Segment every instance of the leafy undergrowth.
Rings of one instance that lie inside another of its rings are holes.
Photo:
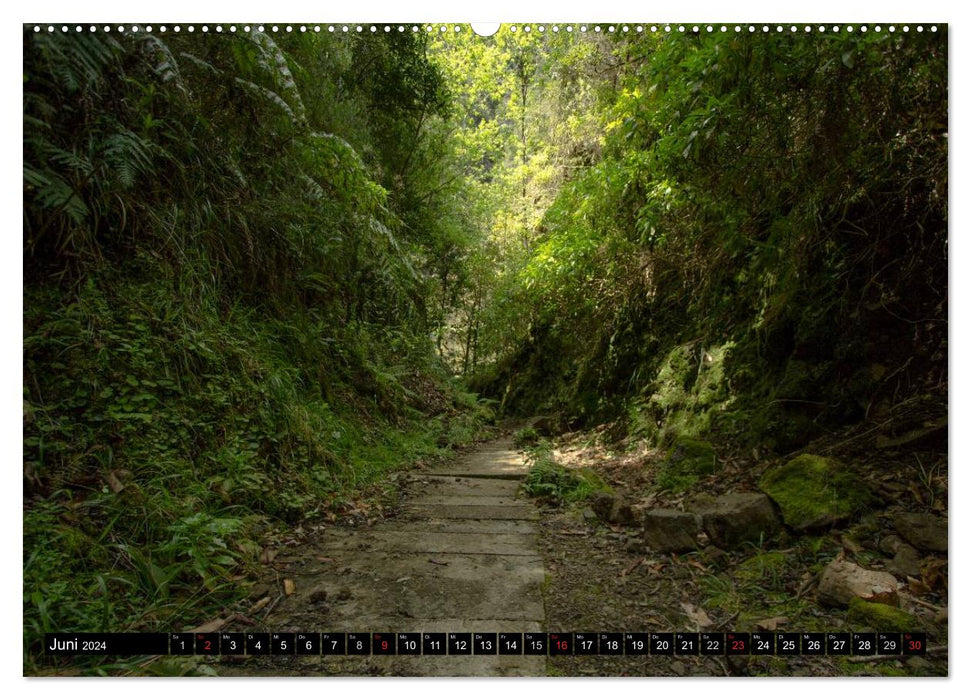
[[[39,294],[25,303],[24,476],[24,661],[26,674],[58,672],[38,655],[44,632],[180,630],[198,625],[246,595],[246,584],[257,570],[267,542],[301,521],[336,518],[357,510],[376,493],[372,485],[384,475],[420,459],[450,454],[453,447],[476,440],[490,415],[487,406],[454,386],[413,337],[362,325],[343,327],[341,337],[322,337],[323,329],[312,317],[296,314],[275,321],[242,306],[223,311],[176,302],[160,282],[92,282],[68,305],[52,294]],[[103,659],[78,657],[82,671],[93,672]],[[97,668],[98,673],[125,671],[123,664]]]
[[[605,482],[591,469],[567,469],[554,459],[549,441],[541,440],[525,452],[530,466],[522,486],[526,494],[554,505],[582,502],[596,492],[605,489]]]

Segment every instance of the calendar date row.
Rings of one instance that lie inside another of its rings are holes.
[[[316,632],[187,633],[112,633],[46,634],[45,651],[51,655],[97,655],[114,656],[147,655],[354,655],[371,656],[394,655],[434,656],[495,655],[628,655],[765,655],[784,656],[807,655],[850,656],[883,655],[923,655],[926,651],[926,633],[822,632],[572,632]]]

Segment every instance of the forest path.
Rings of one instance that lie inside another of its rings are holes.
[[[295,586],[295,594],[282,598],[265,623],[267,631],[374,632],[539,632],[544,626],[543,584],[545,575],[535,505],[515,495],[527,466],[508,438],[483,445],[446,465],[402,475],[400,514],[364,529],[328,528],[302,550],[275,560]],[[528,676],[546,675],[545,656],[371,656],[341,656],[251,657],[239,666],[221,666],[221,675],[313,675]]]

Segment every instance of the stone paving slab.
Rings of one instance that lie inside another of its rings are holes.
[[[428,553],[457,553],[518,555],[535,550],[538,546],[538,535],[534,533],[479,533],[439,532],[411,530],[407,531],[368,531],[341,536],[336,535],[322,539],[321,545],[335,551],[373,549],[399,552]]]
[[[500,520],[524,520],[535,521],[539,519],[539,512],[529,504],[516,505],[491,506],[463,505],[447,506],[425,505],[406,506],[402,511],[412,516],[451,519],[470,519],[483,520],[487,519]]]
[[[475,451],[462,456],[450,464],[417,473],[422,475],[468,476],[482,478],[519,478],[525,475],[527,471],[527,467],[519,454],[516,450],[511,439],[507,438],[480,447]]]
[[[509,576],[511,572],[520,572],[525,576],[543,576],[538,572],[542,562],[542,555],[536,552],[518,554],[514,556],[452,553],[421,554],[397,552],[365,551],[343,553],[331,551],[327,553],[331,561],[303,567],[296,563],[289,569],[282,570],[279,575],[291,578],[302,578],[318,583],[304,590],[309,590],[320,587],[333,592],[341,590],[343,577],[362,572],[377,578],[382,575],[411,576],[432,576],[457,579],[476,579],[485,576]]]
[[[484,520],[470,519],[408,518],[404,516],[395,519],[393,523],[380,523],[375,526],[373,531],[380,532],[391,530],[405,532],[417,531],[432,533],[450,533],[505,534],[536,534],[536,526],[532,521],[524,520]]]
[[[497,496],[511,498],[516,496],[520,483],[518,477],[514,480],[504,479],[446,476],[428,476],[407,482],[407,486],[410,492],[423,494],[427,496],[438,495]]]
[[[352,592],[348,599],[340,599],[339,591],[320,604],[313,604],[310,595],[299,598],[295,596],[279,609],[281,616],[289,612],[293,620],[306,620],[304,613],[309,613],[322,624],[339,625],[341,629],[361,629],[361,619],[404,618],[411,621],[411,627],[441,619],[494,617],[500,619],[526,621],[543,619],[542,590],[543,577],[542,560],[490,577],[482,569],[479,576],[450,577],[429,575],[411,577],[394,574],[377,576],[363,572],[341,576],[341,585]],[[308,584],[298,578],[296,582],[298,588]],[[381,625],[373,631],[385,629]]]
[[[408,506],[474,506],[478,507],[491,506],[514,506],[524,508],[528,507],[523,501],[512,497],[505,497],[490,495],[456,493],[449,494],[424,494],[408,499]]]

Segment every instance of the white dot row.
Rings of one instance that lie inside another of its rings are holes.
[[[703,33],[728,32],[730,28],[736,33],[744,32],[781,33],[787,31],[795,33],[801,30],[806,33],[815,31],[820,33],[845,31],[851,33],[857,30],[864,33],[872,28],[867,25],[834,25],[830,27],[825,25],[784,26],[780,25],[690,25],[610,25],[606,26],[596,25],[535,25],[510,25],[507,30],[514,33],[521,30],[528,33],[534,30],[542,33],[548,30],[555,32],[566,31],[625,32]],[[355,32],[362,33],[366,30],[372,33],[380,31],[387,33],[394,31],[429,32],[435,31],[448,32],[450,27],[446,25],[399,25],[395,26],[359,25],[257,25],[257,31],[286,32]],[[87,31],[145,32],[182,32],[183,26],[175,25],[170,28],[164,25],[158,27],[135,25],[113,27],[107,24],[102,27],[90,25]],[[42,26],[34,25],[33,30],[36,34],[45,30],[51,33],[60,30],[63,34],[73,30],[78,34],[86,29],[80,25]],[[208,25],[201,25],[197,29],[207,34],[211,29],[218,33],[225,31],[235,33],[238,29],[237,25],[216,25],[212,28]],[[899,29],[894,25],[886,26],[874,25],[871,30],[878,33],[885,30],[892,33]],[[188,25],[183,28],[191,34],[197,30],[196,25]],[[452,30],[457,33],[465,30],[462,25],[452,25]],[[911,30],[911,25],[903,25],[898,28],[905,33]],[[241,29],[248,33],[254,28],[245,24]],[[924,25],[916,25],[915,30],[922,33],[925,29]],[[929,30],[937,33],[938,26],[930,25]]]

